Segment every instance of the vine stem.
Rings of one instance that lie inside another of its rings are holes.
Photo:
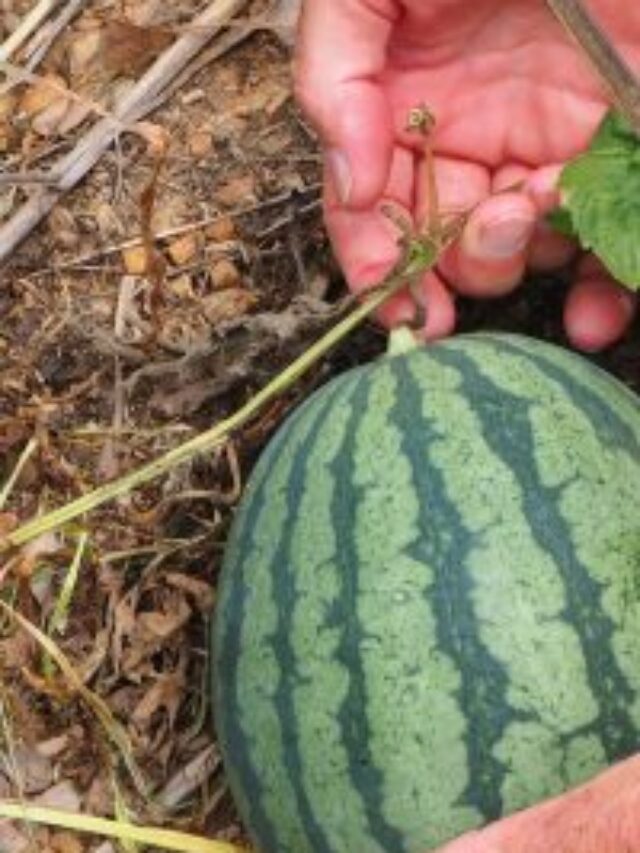
[[[547,0],[547,5],[583,51],[612,95],[615,105],[629,123],[636,134],[640,137],[640,81],[599,25],[586,8],[582,0]]]
[[[236,412],[210,429],[200,434],[147,464],[112,482],[105,484],[51,512],[28,522],[6,535],[0,542],[0,552],[25,543],[63,525],[124,494],[154,479],[195,456],[212,450],[227,441],[231,434],[246,423],[266,404],[280,395],[341,340],[410,280],[423,273],[435,263],[442,247],[425,247],[419,262],[402,264],[358,306],[294,361]]]

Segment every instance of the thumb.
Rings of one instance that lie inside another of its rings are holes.
[[[297,97],[319,133],[325,149],[327,164],[341,202],[353,208],[370,207],[382,193],[387,182],[392,152],[392,116],[391,109],[379,78],[386,65],[387,42],[399,10],[395,0],[380,0],[375,4],[357,0],[347,3],[342,0],[306,0],[301,15],[294,71],[294,79]]]

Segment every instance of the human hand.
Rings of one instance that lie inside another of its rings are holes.
[[[540,219],[557,203],[555,184],[563,163],[585,148],[607,107],[606,96],[590,68],[542,0],[304,0],[295,72],[298,97],[319,131],[326,152],[325,217],[335,251],[351,287],[357,292],[380,280],[398,258],[398,230],[379,208],[384,201],[404,210],[415,224],[422,224],[430,211],[418,138],[405,129],[410,110],[425,102],[436,118],[434,163],[440,208],[446,213],[473,210],[458,242],[443,256],[437,270],[426,275],[419,291],[428,306],[425,335],[431,339],[451,333],[455,322],[454,292],[487,297],[505,294],[517,285],[527,267],[544,271],[563,265],[576,253],[575,244],[547,228]],[[568,337],[578,348],[597,351],[621,336],[634,314],[634,297],[612,280],[593,257],[585,255],[577,265],[577,279],[566,301],[565,322]],[[592,0],[592,12],[627,58],[640,63],[640,5],[612,0]],[[390,326],[416,317],[412,298],[404,292],[386,305],[381,318]]]
[[[468,834],[441,849],[440,853],[552,853],[622,853],[640,850],[640,755],[615,766],[592,781],[564,795],[514,815],[490,826],[482,831]]]

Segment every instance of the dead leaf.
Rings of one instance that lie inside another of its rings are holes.
[[[30,579],[39,565],[48,558],[58,553],[63,547],[63,541],[57,533],[52,531],[42,534],[23,546],[14,570],[16,574],[23,578]],[[40,578],[40,582],[46,582],[46,578]],[[50,578],[48,582],[50,585]]]
[[[93,108],[90,104],[81,102],[74,98],[68,88],[64,79],[57,75],[44,75],[36,84],[28,88],[21,100],[19,110],[30,118],[32,128],[38,135],[46,138],[67,133],[83,121]]]
[[[182,573],[174,572],[170,572],[163,578],[168,585],[185,592],[192,596],[196,605],[201,611],[209,611],[213,606],[215,594],[212,586],[204,581],[194,577]]]
[[[58,757],[59,755],[65,751],[69,744],[69,733],[65,733],[38,743],[35,748],[39,754],[44,756],[49,759]]]
[[[175,39],[173,33],[166,28],[153,26],[139,26],[125,19],[108,21],[104,31],[102,44],[105,66],[114,75],[130,77],[135,77],[142,73],[155,57]]]
[[[0,662],[3,672],[19,671],[28,666],[32,659],[35,648],[35,641],[24,631],[16,630],[13,634],[0,640]]]
[[[41,77],[38,82],[28,88],[23,95],[17,109],[31,119],[49,107],[62,101],[66,103],[69,99],[64,95],[67,88],[65,80],[57,74],[48,74]]]
[[[107,655],[109,647],[109,638],[110,632],[107,627],[99,631],[95,639],[93,647],[89,654],[84,656],[82,660],[77,664],[76,669],[78,675],[83,684],[87,684],[94,676],[104,661]]]
[[[168,809],[176,808],[183,802],[196,790],[207,781],[220,765],[220,757],[216,749],[212,746],[207,746],[185,766],[181,768],[169,781],[158,795],[158,802]]]
[[[132,715],[133,721],[139,725],[149,722],[154,714],[160,710],[166,711],[170,727],[172,728],[179,709],[184,697],[185,678],[183,673],[177,672],[160,676],[146,693],[142,699],[134,709]]]
[[[74,30],[73,37],[69,39],[67,53],[70,75],[74,85],[84,82],[88,77],[93,76],[99,66],[103,65],[100,52],[103,44],[103,33],[100,27],[94,26],[93,28],[84,30],[82,29]]]
[[[17,526],[18,522],[18,518],[16,514],[11,512],[0,512],[0,541],[13,531]]]
[[[81,808],[81,799],[74,785],[68,780],[63,780],[42,793],[31,801],[35,805],[50,808],[55,808],[70,812],[78,813]]]
[[[10,751],[0,753],[0,770],[18,789],[29,795],[39,793],[49,788],[54,778],[54,770],[51,760],[39,752],[37,748],[22,744],[18,744]]]
[[[225,321],[236,319],[245,314],[257,304],[257,297],[250,291],[243,288],[233,287],[215,292],[203,298],[202,303],[203,313],[210,324],[215,326]]]
[[[177,601],[175,609],[170,612],[165,612],[157,611],[140,613],[137,618],[138,625],[147,633],[153,637],[164,640],[169,638],[185,625],[191,615],[191,610],[186,601],[181,596]]]
[[[31,845],[29,836],[19,831],[13,824],[3,820],[0,824],[0,853],[27,853]]]

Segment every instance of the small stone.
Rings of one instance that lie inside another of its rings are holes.
[[[147,251],[145,247],[141,245],[135,245],[122,250],[122,258],[126,272],[130,275],[144,275],[149,269],[150,265]]]
[[[177,266],[181,266],[193,260],[198,251],[200,244],[199,235],[195,232],[191,231],[178,237],[171,242],[168,247],[168,254],[173,264]]]
[[[83,853],[84,847],[77,835],[73,835],[69,832],[58,832],[51,838],[50,847],[52,853]]]
[[[50,74],[43,76],[32,86],[27,89],[20,102],[19,111],[31,117],[43,111],[53,104],[57,104],[61,101],[66,103],[67,99],[64,94],[67,87],[64,79],[58,75]]]
[[[80,241],[80,235],[77,222],[74,216],[70,210],[62,206],[56,206],[48,217],[48,226],[53,238],[57,244],[67,249],[76,249]]]
[[[255,295],[244,288],[230,288],[209,295],[203,298],[203,313],[210,324],[215,326],[225,321],[232,320],[247,313],[257,302]]]
[[[208,225],[205,232],[207,237],[214,242],[226,242],[235,239],[236,233],[235,223],[231,217],[227,216],[221,216]]]
[[[241,282],[241,274],[237,267],[232,261],[227,258],[222,258],[214,263],[210,269],[211,282],[214,289],[219,290],[236,286]]]
[[[195,295],[193,287],[193,283],[190,275],[186,273],[183,273],[171,279],[166,283],[167,288],[177,299],[181,300],[190,301],[194,299]]]
[[[250,173],[244,173],[231,178],[215,190],[215,199],[219,204],[231,207],[245,205],[256,201],[256,188],[254,176]]]
[[[194,132],[190,135],[188,144],[190,153],[195,157],[199,159],[205,158],[207,156],[211,153],[213,146],[213,136],[211,132],[202,130]]]

